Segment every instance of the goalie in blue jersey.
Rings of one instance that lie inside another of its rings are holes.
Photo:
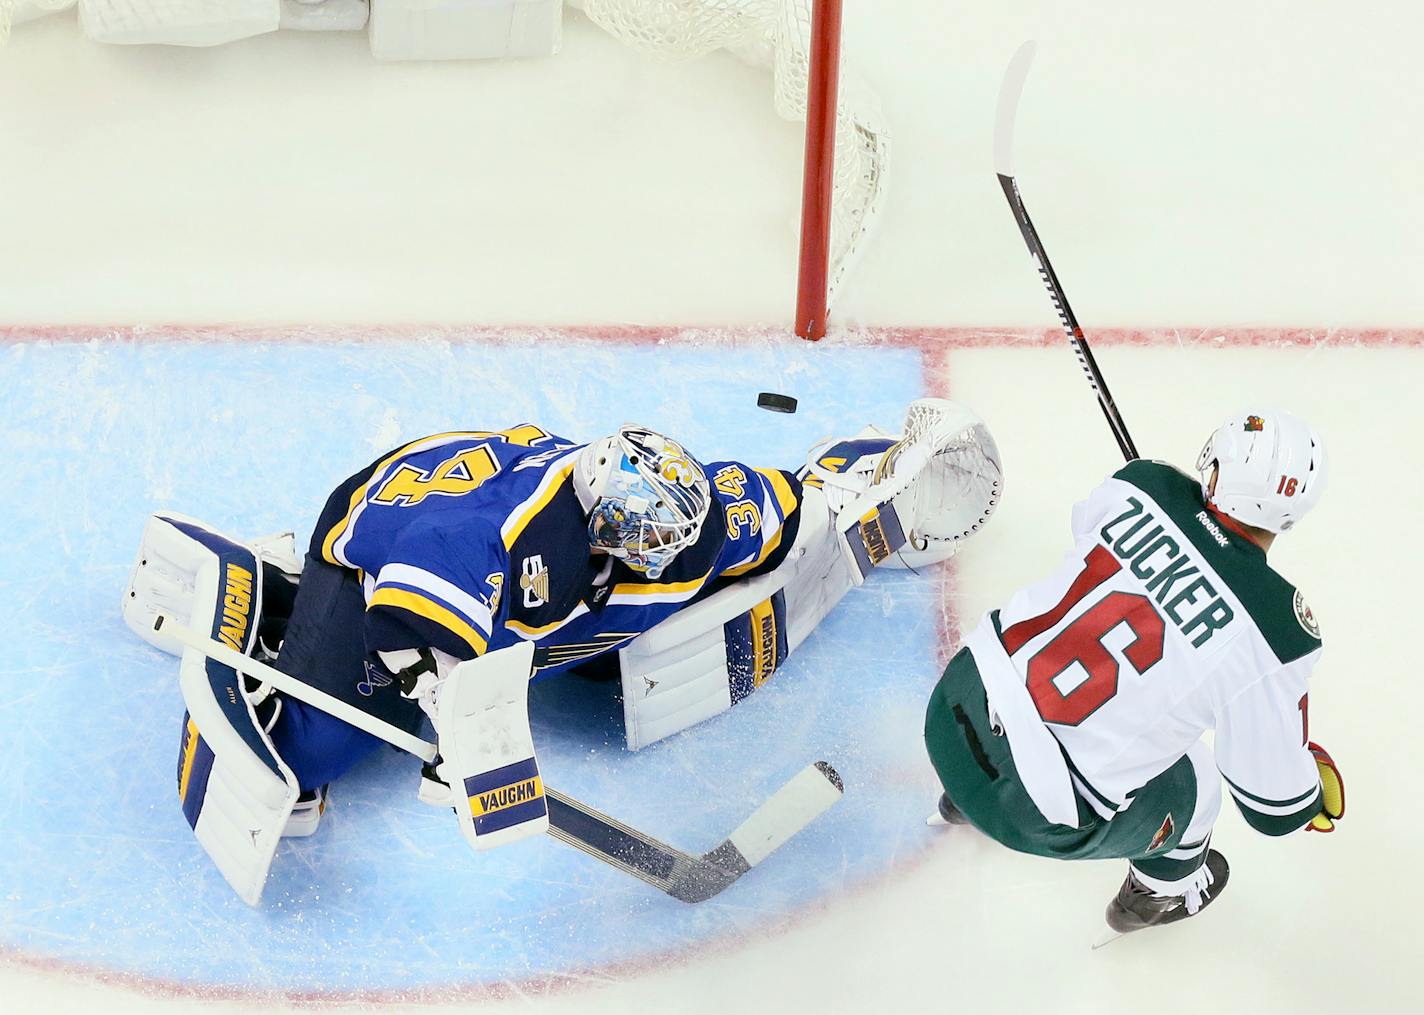
[[[241,542],[167,511],[151,517],[123,609],[130,626],[152,644],[176,653],[178,647],[153,626],[157,615],[172,616],[391,726],[415,733],[429,715],[448,760],[447,740],[472,734],[441,726],[439,700],[461,663],[519,647],[533,654],[515,676],[533,681],[583,667],[621,680],[629,748],[636,749],[728,709],[760,687],[829,610],[877,564],[897,556],[919,563],[944,558],[985,521],[999,498],[998,452],[981,420],[955,402],[914,402],[902,436],[869,428],[856,437],[822,443],[799,473],[729,461],[701,463],[677,441],[635,424],[584,445],[527,424],[504,430],[451,432],[408,442],[345,480],[327,499],[304,559],[298,561],[289,537]],[[178,773],[184,809],[200,840],[245,899],[259,893],[272,854],[253,867],[229,828],[277,828],[276,837],[315,832],[330,784],[381,743],[374,736],[292,696],[263,687],[192,651],[184,654],[181,685],[188,710]],[[446,806],[460,797],[449,787],[501,773],[540,793],[523,692],[499,704],[499,737],[483,736],[478,773],[425,764],[420,796]]]
[[[398,725],[419,725],[421,699],[434,706],[434,691],[457,663],[527,640],[535,642],[532,680],[563,673],[629,642],[722,580],[774,570],[796,539],[802,484],[790,473],[721,461],[704,467],[674,441],[641,427],[625,426],[614,436],[582,446],[526,424],[503,432],[446,433],[407,444],[352,476],[330,496],[316,526],[276,666]],[[301,702],[289,701],[270,729],[274,744],[307,792],[329,783],[379,742]]]

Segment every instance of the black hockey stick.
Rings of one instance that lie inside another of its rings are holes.
[[[720,893],[841,798],[844,787],[840,777],[828,762],[818,761],[806,767],[774,793],[715,849],[698,857],[669,846],[550,787],[544,786],[549,819],[548,831],[553,837],[621,870],[683,902],[698,903]],[[152,625],[184,645],[348,723],[430,764],[437,756],[436,745],[385,722],[161,614]]]
[[[1049,292],[1068,338],[1097,397],[1105,417],[1125,458],[1130,462],[1140,457],[1090,349],[1028,213],[1013,172],[1013,137],[1017,108],[1036,49],[1036,43],[1028,40],[1016,51],[1005,74],[998,99],[995,132],[995,166],[998,179],[1042,279]]]

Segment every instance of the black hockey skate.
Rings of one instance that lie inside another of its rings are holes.
[[[1106,908],[1106,920],[1111,929],[1121,935],[1148,928],[1177,922],[1199,913],[1221,894],[1229,879],[1229,866],[1224,856],[1214,849],[1207,853],[1206,866],[1212,877],[1212,884],[1199,892],[1200,905],[1192,912],[1186,896],[1159,896],[1141,883],[1131,870],[1115,898]]]

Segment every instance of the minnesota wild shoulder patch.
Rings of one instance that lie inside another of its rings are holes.
[[[1303,630],[1313,638],[1319,640],[1321,639],[1320,629],[1317,621],[1312,611],[1304,599],[1300,591],[1296,589],[1293,599],[1293,604],[1295,616]]]

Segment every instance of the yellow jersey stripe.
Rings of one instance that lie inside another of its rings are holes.
[[[571,455],[556,469],[551,469],[533,495],[517,508],[510,520],[503,527],[502,532],[505,548],[510,549],[524,530],[553,498],[568,479],[577,463],[579,451]]]
[[[796,497],[785,477],[780,471],[772,469],[759,469],[753,469],[768,481],[774,493],[784,519],[790,515],[797,506]]]
[[[474,627],[445,606],[410,590],[388,587],[378,587],[369,600],[368,608],[381,606],[401,609],[433,622],[457,635],[478,654],[483,654],[488,646],[487,638]]]
[[[580,616],[588,612],[587,607],[582,603],[578,603],[567,616],[560,620],[541,626],[533,626],[525,624],[511,618],[504,620],[505,627],[512,630],[528,639],[537,639],[558,629]]]
[[[378,480],[383,479],[388,468],[397,460],[422,445],[436,446],[445,441],[481,435],[477,432],[447,432],[421,438],[403,445],[378,463],[372,470],[369,479],[352,492],[346,516],[329,531],[322,544],[322,556],[327,562],[341,566],[350,566],[348,562],[337,558],[334,545],[350,527],[372,484]]]
[[[622,583],[614,586],[610,598],[621,596],[644,597],[651,597],[665,595],[674,595],[699,590],[711,575],[711,569],[700,578],[678,583]]]

